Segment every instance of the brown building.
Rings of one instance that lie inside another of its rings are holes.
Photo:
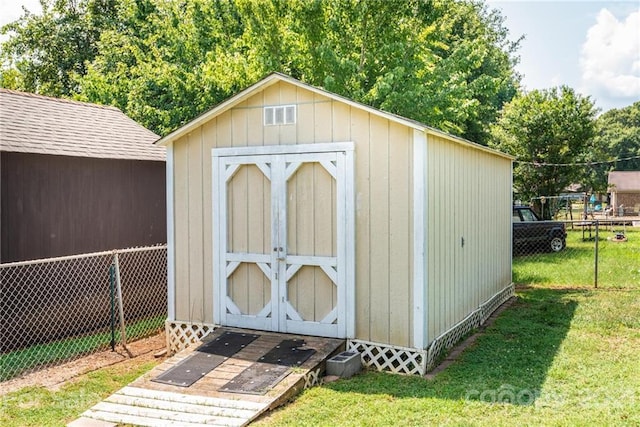
[[[621,216],[631,216],[640,215],[640,171],[611,171],[608,177],[609,191],[611,195],[611,203],[614,211],[614,215]]]
[[[130,119],[117,108],[54,98],[0,89],[0,262],[20,261],[162,243],[166,242],[165,187],[165,148],[152,145],[158,136]]]

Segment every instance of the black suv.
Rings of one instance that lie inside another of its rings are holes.
[[[562,250],[566,247],[566,237],[567,235],[564,223],[556,221],[542,221],[531,208],[526,206],[513,206],[513,251],[518,253],[536,251],[545,251],[558,252]]]

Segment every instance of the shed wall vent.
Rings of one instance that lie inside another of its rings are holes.
[[[296,124],[296,105],[286,105],[284,106],[274,106],[264,107],[264,125],[281,125]]]

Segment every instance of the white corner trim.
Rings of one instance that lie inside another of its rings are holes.
[[[347,290],[345,303],[346,305],[346,338],[355,338],[356,334],[356,297],[355,268],[356,253],[355,244],[356,240],[355,223],[355,200],[356,196],[355,183],[355,152],[351,143],[351,150],[345,151],[346,161],[345,173],[346,189],[345,193],[346,201],[345,205],[346,211],[345,226],[346,248],[346,275],[345,282]]]
[[[421,349],[425,348],[428,342],[427,337],[427,324],[426,259],[426,221],[427,217],[426,210],[426,165],[427,141],[426,132],[414,130],[413,147],[413,201],[414,205],[413,214],[413,332],[413,347]]]
[[[174,216],[175,212],[174,207],[174,143],[169,143],[166,148],[166,204],[167,226],[167,302],[168,318],[171,322],[175,320],[175,289],[175,238],[174,231],[175,233]]]
[[[213,288],[212,296],[213,318],[215,324],[223,324],[223,314],[227,311],[222,309],[225,307],[226,301],[222,301],[220,289],[222,277],[222,273],[218,267],[223,264],[221,260],[223,251],[220,247],[220,243],[217,239],[220,235],[221,220],[220,191],[226,183],[223,179],[221,184],[223,167],[221,172],[221,163],[220,158],[215,156],[215,149],[212,149],[212,171],[211,180],[212,184],[211,189],[212,193],[211,197],[212,209],[212,240],[213,244],[212,277],[212,281],[211,285]]]

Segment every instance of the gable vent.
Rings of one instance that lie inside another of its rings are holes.
[[[284,106],[274,106],[264,107],[264,125],[281,125],[296,124],[296,105],[286,105]]]

